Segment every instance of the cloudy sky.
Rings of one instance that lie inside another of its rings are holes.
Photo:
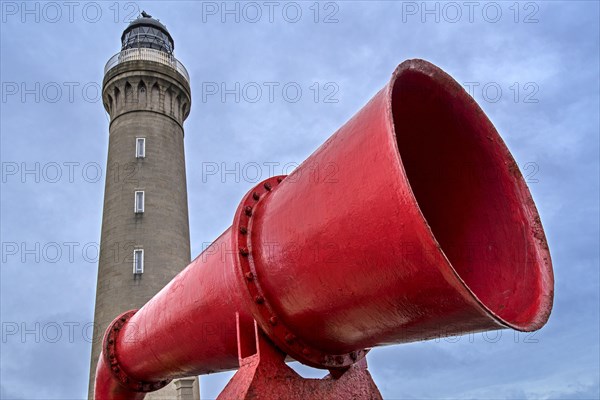
[[[599,395],[599,54],[599,5],[593,1],[431,3],[413,2],[275,2],[271,9],[265,3],[175,2],[58,2],[52,3],[5,1],[1,2],[1,238],[1,399],[81,399],[86,397],[94,303],[109,121],[98,96],[105,62],[120,49],[120,33],[142,8],[166,24],[175,40],[175,53],[190,72],[193,100],[191,114],[185,123],[192,257],[229,226],[240,198],[258,179],[287,172],[303,160],[370,99],[386,83],[396,65],[408,58],[424,58],[443,68],[472,93],[502,135],[524,173],[542,218],[552,253],[556,281],[554,310],[546,327],[534,334],[492,333],[375,349],[369,356],[370,369],[385,399],[436,399],[597,399]],[[218,374],[200,379],[203,399],[215,398],[231,374]],[[239,84],[239,101],[232,95],[210,94],[212,85],[233,89]],[[301,88],[301,96],[280,90],[287,84]],[[270,82],[280,84],[270,99],[265,83]],[[265,87],[261,97],[242,88]],[[259,177],[246,166],[259,164]],[[301,369],[308,376],[320,375],[314,371]]]

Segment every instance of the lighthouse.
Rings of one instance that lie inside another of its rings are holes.
[[[184,149],[184,122],[190,112],[191,102],[190,78],[185,68],[174,56],[174,41],[164,24],[144,12],[128,25],[121,36],[121,51],[112,57],[105,66],[102,93],[103,105],[110,118],[107,168],[104,197],[90,373],[89,398],[93,397],[93,385],[97,361],[101,351],[103,335],[109,323],[122,312],[140,308],[158,292],[190,262],[190,242]],[[146,399],[178,400],[199,399],[197,377],[174,381],[162,390],[149,394]]]

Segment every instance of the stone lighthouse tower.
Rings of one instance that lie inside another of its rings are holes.
[[[93,385],[97,362],[102,346],[102,338],[107,325],[122,312],[140,308],[190,262],[190,245],[184,147],[184,121],[190,112],[191,96],[189,77],[185,67],[173,56],[174,42],[169,32],[162,23],[143,12],[141,16],[129,24],[123,33],[121,51],[111,58],[105,66],[102,94],[104,106],[110,117],[108,155],[95,310],[94,339],[92,349],[89,396],[93,397]],[[162,390],[149,394],[146,399],[199,399],[197,378],[175,380]]]

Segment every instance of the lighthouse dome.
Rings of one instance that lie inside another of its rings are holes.
[[[162,51],[171,54],[174,49],[174,42],[166,27],[159,20],[155,19],[143,10],[139,17],[132,21],[123,32],[121,38],[122,46],[122,50],[134,48],[150,48]]]

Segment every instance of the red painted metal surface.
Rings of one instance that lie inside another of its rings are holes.
[[[342,371],[332,370],[328,375],[321,379],[306,379],[301,377],[292,369],[285,364],[286,354],[276,348],[258,327],[255,321],[251,321],[255,329],[255,338],[238,337],[240,343],[253,338],[253,353],[245,355],[240,348],[239,361],[240,368],[236,373],[216,400],[263,399],[261,398],[300,400],[346,400],[350,398],[357,400],[382,400],[382,397],[367,369],[366,358],[361,360]]]
[[[306,364],[334,371],[332,375],[342,380],[345,371],[364,357],[366,348],[471,332],[508,328],[526,331],[537,330],[546,323],[552,306],[553,278],[550,256],[541,223],[530,194],[516,164],[496,130],[471,97],[447,74],[423,60],[407,60],[396,69],[391,80],[370,102],[287,177],[274,177],[250,191],[241,202],[231,227],[120,328],[112,350],[114,358],[100,357],[96,383],[96,399],[144,397],[133,389],[124,395],[123,372],[131,384],[159,385],[167,379],[239,368],[238,352],[252,354],[253,328],[241,323],[239,349],[235,314],[243,321],[255,319],[263,332],[283,353]]]

